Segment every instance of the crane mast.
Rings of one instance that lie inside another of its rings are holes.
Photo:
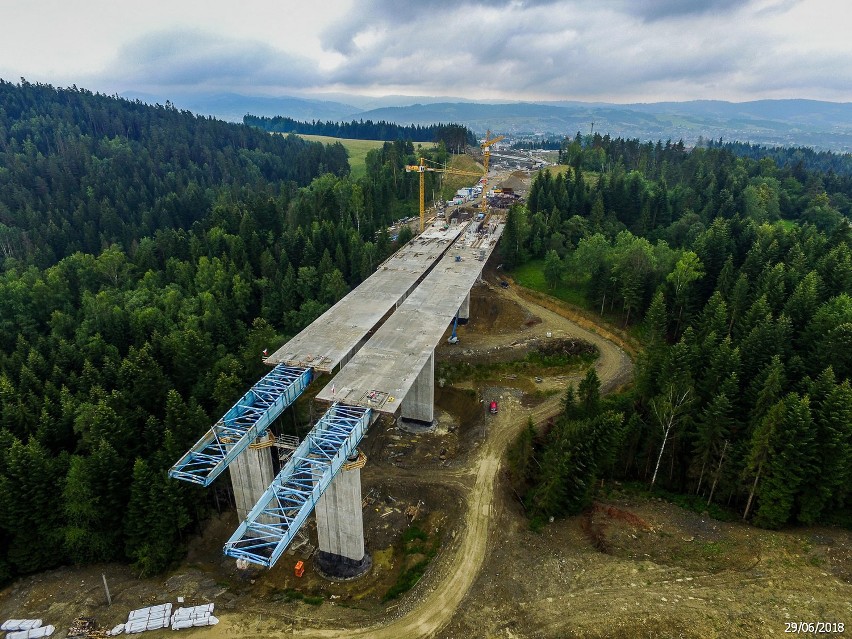
[[[484,218],[487,212],[487,185],[490,155],[490,147],[500,141],[504,139],[505,136],[501,135],[494,138],[490,138],[491,134],[491,130],[487,130],[485,138],[480,145],[483,150],[483,162],[485,174],[484,179],[481,206],[481,212]]]
[[[484,174],[447,168],[438,168],[426,166],[425,158],[421,157],[418,165],[406,165],[405,172],[419,172],[419,189],[420,193],[419,208],[420,225],[419,232],[423,233],[425,225],[425,172],[446,173],[456,175],[462,175],[475,176],[484,178],[482,193],[481,210],[484,217],[487,212],[487,198],[486,194],[490,154],[490,147],[504,139],[503,135],[491,138],[491,131],[487,130],[486,137],[480,145],[483,151]]]
[[[425,173],[429,172],[444,173],[456,175],[463,175],[481,177],[482,174],[474,172],[457,170],[455,169],[430,167],[425,165],[425,158],[421,157],[419,165],[407,165],[405,168],[406,172],[419,172],[419,180],[420,198],[419,202],[420,224],[419,230],[421,234],[425,227]]]

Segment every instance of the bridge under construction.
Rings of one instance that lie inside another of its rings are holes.
[[[380,265],[375,273],[266,359],[274,369],[251,388],[170,470],[170,476],[207,487],[228,467],[241,523],[225,545],[224,553],[238,560],[272,568],[310,515],[315,512],[318,535],[317,569],[333,578],[354,578],[370,569],[370,558],[365,550],[361,496],[360,469],[366,461],[356,448],[369,427],[382,413],[431,424],[434,417],[434,350],[453,318],[469,316],[470,292],[502,234],[504,221],[494,216],[487,223],[433,224]],[[274,442],[268,435],[269,426],[309,385],[317,372],[334,374],[315,399],[329,407],[302,442],[290,444],[291,453],[278,474],[274,476],[271,452]]]

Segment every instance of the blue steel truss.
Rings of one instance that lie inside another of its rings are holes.
[[[224,553],[229,556],[271,568],[275,563],[313,510],[318,500],[349,457],[355,450],[369,424],[371,413],[370,408],[333,404],[317,423],[296,450],[291,458],[225,545]]]
[[[198,484],[206,487],[243,451],[259,436],[265,432],[269,426],[305,389],[312,379],[312,369],[288,367],[281,363],[255,384],[168,472],[171,477]]]

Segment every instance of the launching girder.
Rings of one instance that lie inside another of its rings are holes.
[[[318,500],[347,460],[352,455],[370,423],[371,412],[370,408],[333,404],[301,443],[287,463],[261,498],[225,545],[224,554],[271,568],[279,558],[313,510]]]
[[[168,472],[171,477],[198,484],[207,487],[243,451],[259,436],[264,434],[270,425],[305,389],[312,379],[312,369],[290,367],[279,364],[250,389]]]

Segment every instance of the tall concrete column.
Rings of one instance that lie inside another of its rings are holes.
[[[470,316],[470,292],[468,292],[458,312],[459,319],[468,320]]]
[[[403,418],[431,424],[434,418],[434,350],[433,350],[405,398],[402,405],[401,414]]]
[[[338,473],[317,503],[315,510],[319,546],[315,561],[321,573],[331,578],[350,579],[364,574],[371,567],[371,557],[366,554],[364,542],[360,471],[357,467],[349,470],[343,469]]]
[[[229,466],[234,496],[238,515],[241,522],[245,520],[247,515],[257,502],[272,482],[274,477],[271,453],[273,447],[265,447],[256,449],[249,447],[234,460]]]

